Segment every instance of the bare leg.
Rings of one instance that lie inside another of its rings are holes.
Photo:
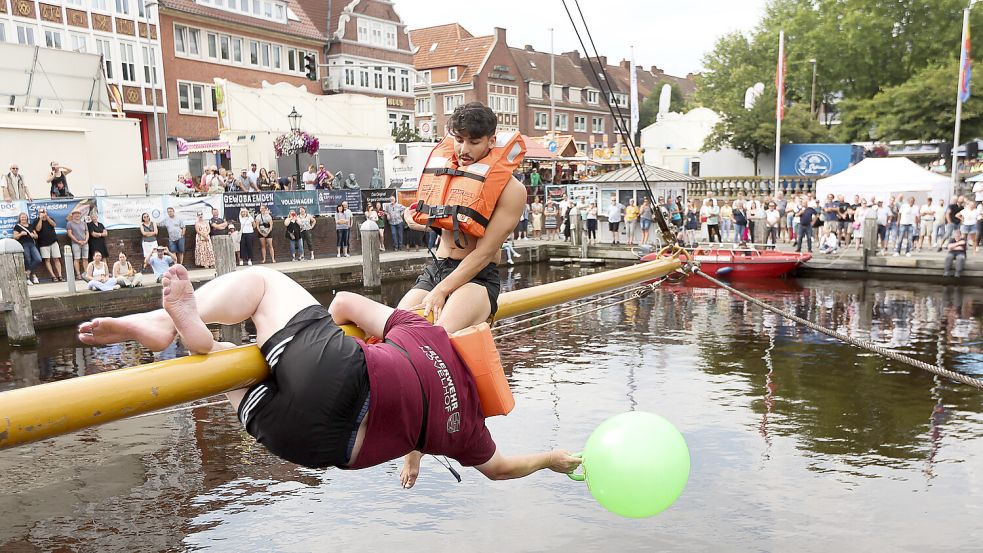
[[[399,309],[406,310],[410,310],[414,307],[422,303],[423,300],[428,293],[426,290],[418,289],[410,289],[400,301],[397,307]]]
[[[467,283],[456,290],[449,296],[435,324],[442,327],[449,333],[458,331],[473,325],[486,321],[490,315],[490,304],[486,288],[477,283]]]

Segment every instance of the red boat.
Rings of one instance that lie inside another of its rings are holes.
[[[711,276],[735,280],[779,278],[790,272],[811,259],[812,255],[808,253],[786,252],[774,250],[759,250],[754,248],[700,247],[687,251],[693,260],[699,262],[701,270]],[[640,256],[641,261],[651,261],[659,258],[659,251]]]

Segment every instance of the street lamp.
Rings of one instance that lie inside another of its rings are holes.
[[[302,115],[298,113],[293,106],[291,112],[288,116],[287,115],[291,131],[299,131],[301,122]],[[300,150],[295,150],[295,166],[296,170],[295,177],[295,185],[297,189],[301,189],[299,157]]]
[[[817,64],[817,60],[815,58],[808,60],[812,65],[812,84],[811,89],[810,110],[811,116],[816,117],[815,104],[816,75]]]

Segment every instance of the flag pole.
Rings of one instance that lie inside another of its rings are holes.
[[[782,30],[779,37],[779,49],[776,82],[776,127],[775,150],[774,185],[774,190],[777,191],[780,184],[780,152],[781,148],[780,143],[782,118],[784,107],[784,75],[785,69],[784,46],[784,31]]]
[[[960,133],[963,97],[962,89],[966,76],[964,73],[967,67],[969,52],[966,46],[966,42],[969,31],[969,19],[970,11],[967,6],[964,11],[962,34],[960,46],[961,50],[959,68],[959,77],[957,83],[956,108],[955,117],[954,135],[952,149],[951,172],[951,183],[952,189],[951,194],[955,196],[958,184],[958,150],[960,139]]]

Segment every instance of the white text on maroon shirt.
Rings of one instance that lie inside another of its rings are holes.
[[[451,374],[446,365],[437,353],[430,346],[424,345],[419,347],[433,364],[436,374],[440,379],[443,390],[443,404],[446,412],[452,413],[458,409],[458,400],[456,388]]]

